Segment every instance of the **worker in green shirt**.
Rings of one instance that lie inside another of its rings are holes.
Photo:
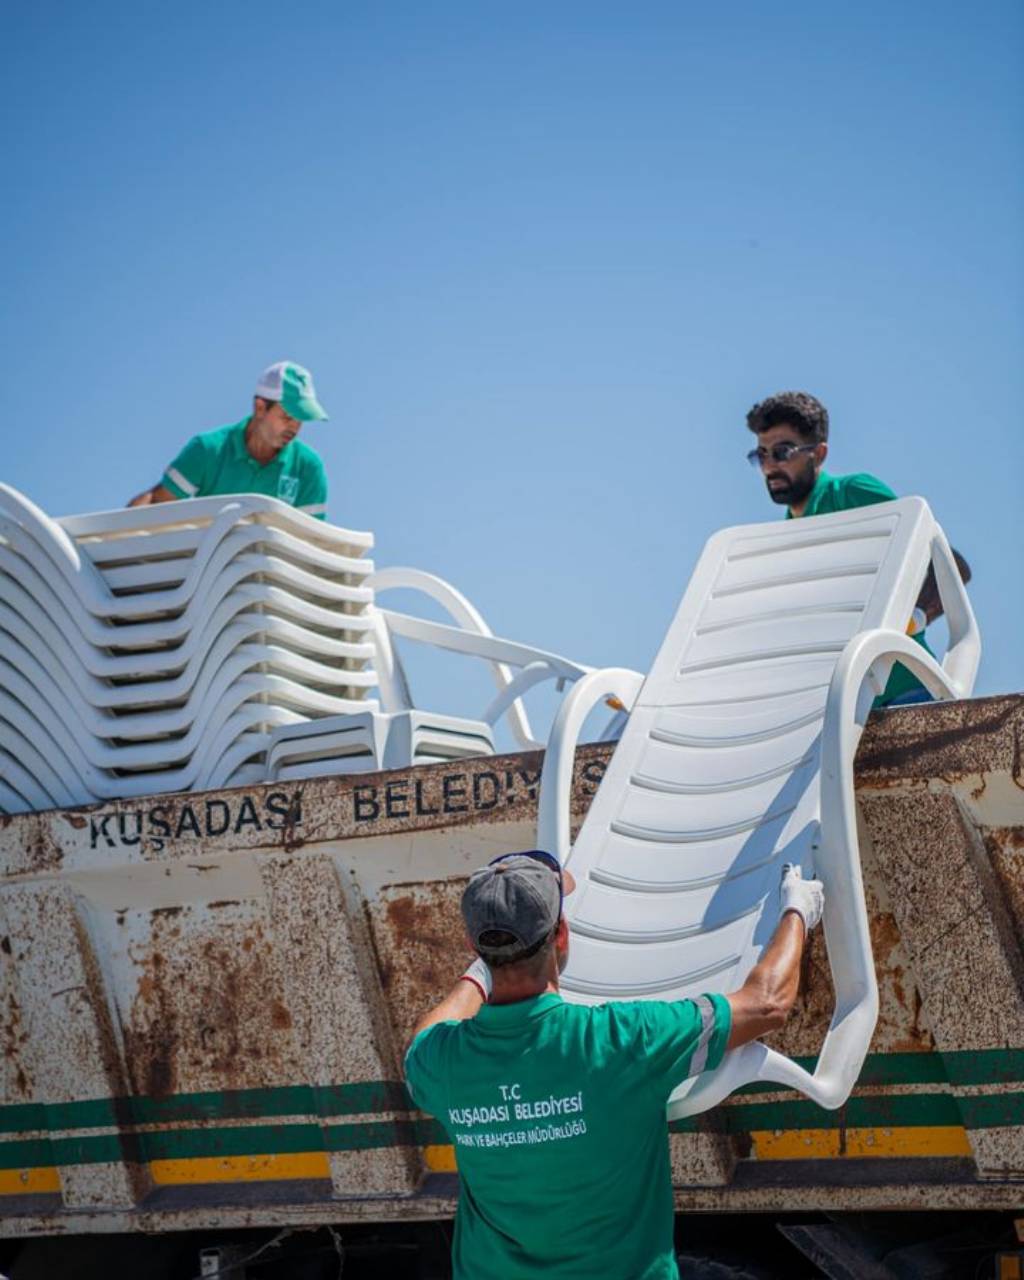
[[[292,362],[282,361],[267,367],[256,384],[252,414],[240,422],[193,436],[170,464],[159,483],[130,500],[129,507],[211,495],[255,493],[274,497],[322,520],[326,517],[327,483],[323,463],[315,451],[297,438],[303,423],[328,418],[317,399],[310,371]]]
[[[750,463],[761,471],[771,500],[786,506],[786,519],[824,515],[892,500],[898,496],[883,482],[867,472],[833,477],[823,469],[828,450],[829,414],[823,403],[804,391],[783,391],[755,405],[747,415],[747,427],[757,436],[757,446],[746,454]],[[927,690],[907,668],[895,663],[883,694],[874,703],[876,708],[933,700]],[[931,654],[925,635],[925,624],[941,614],[941,606],[928,617],[916,616],[907,628],[913,639]],[[915,615],[926,612],[920,599]]]
[[[687,1077],[718,1068],[725,1052],[783,1026],[796,998],[805,937],[821,918],[824,894],[820,882],[803,880],[797,867],[783,869],[780,924],[739,992],[674,1001],[640,1000],[588,1005],[563,1003],[558,979],[568,959],[569,929],[562,911],[563,897],[575,887],[571,876],[548,852],[536,850],[501,855],[473,874],[462,898],[462,916],[476,959],[445,999],[418,1021],[406,1055],[405,1074],[415,1105],[437,1117],[455,1148],[461,1184],[453,1245],[453,1280],[584,1280],[674,1280],[679,1275],[673,1248],[674,1211],[665,1108],[670,1092]]]

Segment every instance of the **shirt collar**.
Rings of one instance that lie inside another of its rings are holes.
[[[231,429],[229,436],[232,451],[236,459],[243,460],[251,458],[245,443],[245,432],[251,418],[247,417]]]
[[[556,992],[545,992],[537,996],[508,1004],[490,1005],[484,1004],[473,1019],[481,1028],[498,1032],[507,1029],[519,1029],[563,1002],[561,995]]]

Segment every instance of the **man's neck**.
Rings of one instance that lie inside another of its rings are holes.
[[[246,450],[254,460],[264,465],[273,459],[281,451],[263,439],[256,427],[254,420],[251,416],[246,425],[244,437]]]
[[[492,1005],[506,1005],[526,1001],[548,993],[559,993],[558,981],[551,979],[544,983],[528,983],[517,980],[502,980],[500,969],[492,971],[493,988],[488,1003]]]

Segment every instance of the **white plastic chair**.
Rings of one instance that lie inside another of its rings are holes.
[[[830,516],[727,529],[710,539],[648,677],[622,670],[596,671],[574,686],[556,717],[542,775],[538,840],[572,869],[579,888],[565,903],[573,940],[561,987],[568,999],[594,1002],[610,998],[676,998],[739,988],[776,926],[781,863],[793,862],[825,883],[824,927],[836,995],[834,1015],[813,1074],[757,1041],[729,1054],[717,1072],[689,1079],[672,1097],[668,1113],[675,1118],[706,1110],[741,1085],[760,1080],[793,1087],[828,1109],[842,1105],[858,1077],[876,1021],[878,1000],[858,851],[853,780],[853,757],[874,696],[881,692],[897,658],[939,699],[970,695],[980,655],[979,632],[945,537],[922,499],[910,498]],[[589,709],[611,694],[631,709],[630,718],[574,846],[569,844],[569,800],[575,742]],[[904,633],[929,562],[933,562],[950,632],[949,649],[941,666]]]
[[[480,613],[456,588],[435,575],[408,568],[378,570],[367,580],[377,599],[390,590],[416,591],[445,609],[452,622],[443,624],[376,606],[371,611],[376,652],[374,668],[380,697],[381,710],[283,727],[273,733],[268,762],[272,779],[331,773],[350,773],[467,758],[494,753],[494,729],[504,715],[519,746],[529,750],[543,745],[534,736],[521,695],[545,680],[554,680],[560,688],[586,674],[590,669],[532,646],[495,637]],[[399,638],[487,661],[498,692],[476,719],[429,712],[415,706],[404,667],[394,642]]]

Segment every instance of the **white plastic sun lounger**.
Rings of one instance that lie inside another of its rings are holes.
[[[37,807],[263,779],[271,731],[296,721],[357,711],[374,705],[372,592],[365,584],[374,564],[362,557],[372,538],[325,525],[270,499],[246,496],[51,519],[21,494],[0,484],[0,779],[9,798]]]
[[[223,571],[200,598],[193,597],[183,611],[155,620],[145,619],[124,625],[100,619],[77,607],[77,596],[48,583],[26,560],[13,554],[9,547],[0,545],[0,570],[3,598],[13,605],[11,594],[22,587],[51,620],[57,621],[71,643],[80,640],[106,654],[123,655],[129,667],[136,655],[148,655],[196,643],[198,630],[207,628],[214,617],[224,618],[244,609],[259,609],[271,617],[280,616],[307,628],[315,628],[314,635],[327,628],[339,642],[362,646],[361,652],[352,652],[353,659],[369,660],[372,655],[372,619],[364,614],[339,613],[336,605],[316,602],[283,586],[260,580],[259,558],[243,558]],[[131,675],[130,668],[110,674]],[[76,601],[76,607],[70,611],[65,602]],[[140,675],[149,668],[140,667]]]
[[[588,669],[537,649],[495,638],[467,600],[442,580],[410,570],[392,570],[374,579],[370,535],[334,528],[266,497],[240,495],[51,519],[23,495],[0,483],[0,809],[48,807],[153,793],[450,760],[494,752],[493,726],[503,713],[523,746],[536,746],[520,695],[541,679],[575,680]],[[482,658],[493,668],[499,692],[478,720],[425,712],[414,705],[394,641],[397,636]],[[374,608],[375,591],[397,586],[425,592],[444,606],[455,625],[448,626]]]
[[[565,903],[573,942],[562,985],[568,999],[594,1002],[610,998],[678,998],[739,989],[777,924],[781,864],[793,862],[825,882],[824,927],[836,995],[834,1015],[813,1074],[757,1041],[729,1054],[717,1072],[687,1081],[672,1097],[668,1113],[674,1118],[706,1110],[741,1085],[762,1080],[793,1087],[828,1109],[843,1104],[858,1077],[876,1021],[878,1000],[858,851],[853,780],[853,757],[871,705],[898,657],[939,699],[970,695],[980,655],[978,629],[944,535],[922,499],[910,498],[830,516],[728,529],[710,538],[648,678],[617,670],[594,672],[574,686],[556,717],[542,778],[538,842],[571,867],[579,888]],[[628,723],[574,846],[570,847],[568,798],[576,736],[590,707],[611,694],[631,709]],[[950,631],[950,648],[941,666],[904,633],[930,560],[933,564]]]

